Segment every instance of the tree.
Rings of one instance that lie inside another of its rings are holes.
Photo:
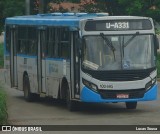
[[[126,15],[145,16],[152,17],[154,20],[159,21],[160,21],[160,0],[43,0],[44,4],[44,13],[49,12],[49,8],[48,3],[52,2],[53,3],[59,4],[62,2],[71,2],[77,4],[78,4],[81,6],[80,11],[83,12],[107,12],[111,15]],[[4,24],[4,19],[7,17],[15,16],[20,15],[24,15],[25,13],[25,0],[0,0],[0,10],[1,8],[0,17],[0,31],[1,31]],[[41,0],[31,0],[31,13],[33,14],[37,14],[39,11],[40,5],[39,1]],[[59,11],[66,12],[67,12],[67,9],[63,9],[63,7],[59,6]]]
[[[4,5],[2,0],[0,2],[0,10],[1,8],[0,17],[0,34],[1,34],[3,27],[3,23],[4,19],[3,16],[3,12],[2,12],[4,8]]]
[[[117,4],[118,4],[123,7],[122,10],[123,8],[123,12],[120,13],[123,15],[131,15],[146,16],[151,17],[156,20],[159,21],[160,21],[160,1],[158,0],[133,0],[135,1],[131,0],[117,0]]]
[[[84,4],[81,5],[81,10],[79,11],[86,12],[92,12],[90,13],[97,12],[106,12],[106,3],[105,5],[106,2],[102,0],[101,1],[99,0],[89,0],[91,1],[87,0],[83,0]]]
[[[3,11],[2,11],[4,19],[6,17],[9,17],[19,15],[24,15],[25,13],[25,2],[21,0],[3,0],[3,2],[2,2],[4,7]]]
[[[0,34],[4,28],[3,29],[5,18],[8,17],[23,15],[25,14],[25,1],[19,0],[0,0],[0,10],[1,8],[0,17],[1,17],[0,20]]]

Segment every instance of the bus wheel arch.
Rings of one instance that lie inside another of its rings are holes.
[[[66,77],[63,77],[62,79],[61,86],[60,95],[61,99],[66,99],[67,97],[67,90],[69,90],[69,85],[67,80]]]
[[[23,85],[24,97],[26,101],[30,102],[34,100],[34,96],[33,93],[30,92],[30,85],[28,73],[25,71],[23,75]]]
[[[62,79],[61,94],[64,100],[65,98],[68,110],[72,111],[76,111],[78,108],[78,103],[75,101],[70,98],[72,98],[71,95],[71,91],[69,85],[69,84],[66,78],[64,78]]]

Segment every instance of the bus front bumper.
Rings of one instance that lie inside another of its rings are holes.
[[[82,102],[103,102],[101,103],[106,102],[128,102],[143,101],[147,101],[156,100],[157,98],[157,85],[154,85],[153,87],[144,94],[143,98],[138,98],[132,99],[126,98],[128,99],[103,99],[100,94],[93,91],[86,87],[83,88],[81,92],[80,98]]]

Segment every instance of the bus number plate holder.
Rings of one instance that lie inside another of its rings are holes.
[[[118,94],[115,96],[119,99],[125,99],[129,98],[129,94]]]

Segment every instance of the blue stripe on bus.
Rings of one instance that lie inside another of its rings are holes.
[[[22,54],[17,54],[18,57],[29,58],[37,58],[37,56],[33,56]]]
[[[102,99],[100,95],[101,94],[99,94],[95,92],[94,92],[88,88],[86,87],[83,88],[81,92],[81,96],[80,97],[81,101],[86,102],[128,102],[143,101],[147,101],[156,100],[157,98],[157,87],[159,86],[155,85],[153,87],[145,93],[143,98],[129,99]]]
[[[45,19],[41,18],[43,19],[31,18],[26,19],[28,18],[23,19],[25,18],[9,18],[7,19],[6,20],[6,24],[12,24],[27,25],[33,25],[37,26],[38,25],[43,26],[41,25],[52,26],[65,26],[74,27],[78,27],[79,25],[79,20],[73,20],[71,19],[72,20],[68,20],[62,19],[64,20],[60,19],[62,20],[56,20],[56,21],[53,19],[49,19],[43,18]]]
[[[64,60],[69,61],[69,59],[61,58],[45,58],[45,60],[50,60],[59,61],[63,61]]]
[[[62,60],[71,61],[69,59],[59,58],[45,58],[41,60],[46,60],[59,61],[64,61]],[[33,56],[22,54],[17,54],[18,57],[29,58],[37,58],[37,56]]]
[[[89,14],[81,15],[83,14],[79,15],[69,16],[64,15],[66,14],[58,16],[51,15],[47,15],[43,14],[45,15],[37,15],[25,16],[11,17],[6,19],[5,22],[7,24],[11,24],[28,25],[40,25],[57,26],[64,26],[75,27],[79,27],[79,22],[84,19],[91,19],[96,17],[100,15],[94,14]]]
[[[59,61],[63,61],[65,59],[61,58],[46,58],[43,60],[50,60]]]

